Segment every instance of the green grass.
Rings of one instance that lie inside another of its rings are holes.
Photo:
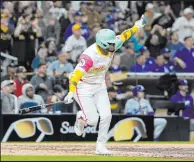
[[[1,161],[181,161],[180,159],[162,158],[150,158],[138,157],[134,157],[116,156],[14,156],[4,155],[1,157]]]

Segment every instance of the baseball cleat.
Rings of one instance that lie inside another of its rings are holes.
[[[85,121],[79,117],[79,112],[78,112],[76,117],[76,121],[74,125],[74,130],[77,136],[81,136],[82,135],[84,131]]]
[[[106,148],[105,144],[99,143],[97,143],[96,148],[96,154],[99,155],[110,155],[108,156],[112,155],[111,151],[110,151]]]

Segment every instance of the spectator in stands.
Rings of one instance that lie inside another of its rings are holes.
[[[29,72],[31,69],[31,63],[33,59],[35,56],[36,41],[39,36],[41,36],[41,31],[37,24],[37,23],[34,22],[34,19],[32,19],[32,15],[25,15],[25,14],[18,20],[18,24],[15,30],[13,40],[13,45],[12,52],[13,56],[17,57],[19,61],[19,65],[25,66]]]
[[[184,79],[180,79],[179,82],[179,89],[176,94],[171,97],[170,100],[172,102],[180,103],[184,103],[185,105],[185,110],[183,112],[183,116],[189,116],[188,111],[188,109],[190,109],[194,107],[194,102],[192,96],[188,94],[188,81]]]
[[[192,34],[194,31],[194,26],[193,9],[189,8],[185,8],[183,12],[183,16],[180,17],[176,19],[172,27],[173,32],[174,31],[177,31],[179,36],[179,41],[183,43],[184,43],[184,38],[188,36],[192,35]]]
[[[55,16],[49,15],[49,16],[46,21],[48,21],[48,26],[46,28],[46,34],[45,39],[54,38],[55,40],[56,45],[58,45],[60,37],[60,31],[61,29],[60,24],[56,17]]]
[[[113,59],[112,63],[109,69],[109,71],[113,73],[117,72],[121,72],[120,63],[120,55],[115,55]]]
[[[88,9],[86,13],[88,21],[87,19],[87,25],[89,29],[91,29],[93,25],[93,24],[98,23],[96,24],[101,24],[102,22],[102,17],[101,13],[98,12],[95,5],[95,1],[88,1],[87,6],[89,7],[87,7]],[[86,39],[87,41],[87,38]]]
[[[80,11],[76,11],[74,14],[74,22],[68,25],[64,34],[64,38],[65,42],[67,40],[70,35],[71,37],[73,30],[72,32],[72,28],[75,24],[79,24],[80,25],[82,30],[81,31],[82,36],[87,40],[89,36],[89,30],[87,25],[82,22],[82,13]]]
[[[143,48],[143,45],[138,42],[136,36],[132,36],[129,40],[130,43],[133,43],[133,48],[135,52],[137,52]]]
[[[171,32],[170,35],[170,41],[167,43],[167,47],[170,51],[171,49],[171,57],[169,58],[173,58],[175,53],[180,50],[184,47],[183,42],[182,44],[179,40],[179,36],[178,33],[174,31],[175,32]]]
[[[40,32],[42,35],[42,37],[39,37],[38,41],[39,45],[46,39],[46,28],[47,30],[46,25],[43,19],[44,14],[42,9],[40,8],[39,7],[36,11],[35,16],[35,21],[38,21],[36,22],[38,27],[40,28]]]
[[[11,80],[3,80],[5,81],[1,82],[1,104],[2,114],[17,114],[18,112],[17,102],[17,98],[16,96],[11,94],[12,93],[12,89],[9,87],[13,86],[14,82]]]
[[[161,15],[154,20],[152,24],[152,28],[155,24],[157,24],[163,27],[164,28],[168,28],[172,27],[172,23],[173,25],[175,18],[176,20],[176,17],[173,12],[173,11],[170,6],[171,5],[167,4],[169,2],[162,1],[157,2],[159,3],[159,9],[161,13]]]
[[[154,113],[153,109],[150,104],[148,100],[145,99],[145,89],[142,85],[138,85],[134,87],[132,91],[133,91],[133,95],[134,97],[130,99],[126,102],[125,109],[125,114],[132,115],[154,115]],[[166,127],[167,123],[166,119],[162,118],[154,118],[154,140],[158,140],[158,139],[160,135]]]
[[[148,36],[152,29],[152,27],[151,26],[154,20],[155,19],[160,16],[161,16],[161,13],[156,13],[154,8],[154,4],[150,3],[148,3],[145,8],[146,10],[146,12],[144,14],[146,19],[146,23],[145,30],[147,36]]]
[[[58,53],[58,60],[57,60],[53,62],[49,65],[47,70],[49,74],[49,75],[53,76],[53,72],[55,71],[55,76],[59,76],[65,73],[71,73],[73,70],[73,65],[67,61],[68,55],[67,53],[61,51],[61,52]]]
[[[156,57],[155,61],[155,65],[153,67],[153,71],[152,69],[153,72],[168,73],[172,71],[166,64],[165,66],[165,62],[164,55],[161,53],[159,53]]]
[[[155,25],[150,33],[150,34],[145,43],[145,46],[149,49],[150,53],[151,56],[155,58],[157,53],[160,53],[160,50],[165,47],[167,42],[167,38],[165,37],[165,33],[162,27],[158,25]]]
[[[73,33],[74,34],[69,37],[68,38],[65,44],[65,45],[62,50],[63,52],[67,52],[73,62],[76,62],[77,57],[87,48],[87,44],[85,39],[81,34],[81,26],[78,24],[74,24],[76,25],[73,25],[72,29]]]
[[[59,20],[60,25],[61,27],[60,34],[60,38],[59,45],[64,44],[65,43],[64,38],[64,34],[68,26],[71,22],[72,16],[70,8],[67,13],[67,14],[62,15],[60,19]]]
[[[85,13],[86,13],[88,9],[87,2],[83,1],[81,1],[80,4],[80,10],[79,11],[84,14]]]
[[[19,109],[31,107],[33,106],[44,105],[45,103],[43,99],[40,95],[36,95],[35,92],[34,87],[30,84],[25,84],[22,88],[22,94],[18,99],[18,107]],[[41,112],[45,112],[47,111],[43,106]],[[37,112],[39,112],[38,110]]]
[[[111,109],[112,113],[115,112],[115,113],[119,113],[120,111],[119,102],[116,97],[117,95],[117,90],[113,87],[111,87],[107,89],[108,95],[110,102]]]
[[[16,66],[16,65],[11,63],[11,65],[10,63],[7,67],[7,74],[1,77],[1,82],[5,80],[13,80],[15,78]]]
[[[140,50],[145,57],[146,58],[146,62],[145,65],[152,71],[156,63],[155,64],[155,59],[154,58],[150,56],[150,53],[146,46],[143,46]]]
[[[44,46],[46,45],[42,43],[38,49],[37,52],[38,50],[36,57],[33,59],[32,64],[33,65],[31,65],[35,73],[37,69],[38,68],[39,64],[44,63],[49,63],[49,60],[51,62],[47,56],[48,56],[48,49]]]
[[[169,72],[174,72],[175,71],[174,62],[170,60],[171,51],[167,48],[163,48],[161,51],[161,53],[164,57],[164,61],[165,67],[169,69]]]
[[[92,32],[90,36],[87,41],[87,47],[88,47],[94,43],[95,43],[96,39],[95,38],[97,32],[101,29],[100,24],[94,24],[92,27]]]
[[[16,79],[14,79],[14,81],[16,85],[16,90],[14,92],[15,96],[18,97],[21,95],[22,95],[22,87],[27,83],[28,83],[27,79],[26,78],[26,68],[22,66],[19,66],[16,70]]]
[[[56,42],[54,38],[48,38],[45,43],[45,47],[47,48],[47,54],[48,52],[47,56],[48,62],[51,62],[57,60],[56,44]]]
[[[14,95],[14,93],[16,90],[16,84],[13,80],[13,84],[10,85],[10,93]],[[17,96],[16,95],[16,97],[17,97]]]
[[[52,4],[54,5],[49,9],[49,11],[51,14],[52,15],[57,18],[58,21],[63,15],[67,15],[67,12],[65,8],[62,8],[62,1],[56,1]]]
[[[51,7],[52,9],[53,5],[53,1],[43,1],[41,7],[43,11],[44,15],[43,20],[45,23],[47,27],[48,24],[48,19],[50,15],[49,11]]]
[[[43,63],[39,65],[37,72],[37,74],[32,77],[30,82],[33,86],[35,90],[35,94],[37,94],[43,97],[43,98],[46,104],[49,98],[53,93],[53,87],[55,84],[54,78],[50,76],[49,76],[46,74],[47,66],[45,63]]]
[[[11,17],[14,11],[14,4],[12,2],[8,1],[6,2],[5,0],[3,3],[3,8],[8,10],[9,14],[9,17]]]
[[[51,99],[51,102],[54,103],[58,102],[63,101],[65,96],[66,96],[67,92],[68,91],[66,91],[59,85],[55,85],[53,88],[54,94]],[[53,106],[53,111],[54,113],[58,111],[62,112],[63,113],[68,113],[73,112],[72,104],[68,104],[60,103]]]
[[[137,73],[142,72],[147,72],[151,71],[150,67],[146,66],[145,62],[146,64],[146,58],[141,52],[137,54],[136,59],[136,64],[132,65],[130,69],[131,72],[139,72]]]
[[[129,66],[130,67],[135,63],[136,59],[135,53],[133,49],[132,45],[127,44],[125,47],[125,51],[122,53],[120,57],[121,57],[120,60],[120,64],[122,71],[127,71],[129,70]]]
[[[175,65],[177,65],[180,69],[176,70],[176,71],[180,70],[178,71],[189,72],[194,72],[194,48],[191,46],[193,46],[192,41],[192,37],[190,36],[186,37],[185,37],[184,41],[185,43],[185,47],[181,50],[175,53],[174,60]]]
[[[9,19],[10,19],[5,13],[1,13],[1,26],[0,31],[1,35],[0,44],[0,52],[7,53],[11,54],[11,37],[12,39],[11,35],[13,34],[14,30],[14,29],[10,27],[9,23]]]

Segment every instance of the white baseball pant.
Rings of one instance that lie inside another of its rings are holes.
[[[80,82],[77,86],[76,91],[74,94],[74,98],[79,105],[81,109],[81,117],[85,120],[88,125],[95,126],[97,125],[99,117],[100,117],[99,129],[98,134],[97,142],[100,143],[106,143],[107,141],[107,136],[112,116],[111,113],[110,103],[105,82],[101,84],[91,84]]]
[[[154,139],[157,139],[160,135],[166,126],[167,124],[167,120],[163,118],[154,118]]]

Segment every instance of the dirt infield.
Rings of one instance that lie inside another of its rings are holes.
[[[187,159],[194,160],[194,145],[192,144],[159,144],[155,143],[151,144],[144,144],[116,143],[111,143],[106,146],[112,151],[115,156],[120,156],[141,157],[149,157],[170,158]],[[1,143],[1,154],[4,155],[59,155],[78,155],[93,156],[95,152],[95,144],[93,143],[38,143]]]

